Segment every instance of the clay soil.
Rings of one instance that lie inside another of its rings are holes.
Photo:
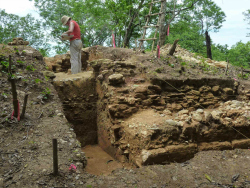
[[[80,146],[76,139],[71,126],[64,117],[62,110],[62,105],[52,84],[50,78],[44,77],[41,71],[46,71],[46,67],[39,52],[29,47],[18,46],[19,52],[31,50],[35,55],[30,57],[26,54],[17,53],[13,47],[0,45],[0,54],[6,58],[11,54],[14,60],[13,65],[15,65],[12,72],[19,76],[17,83],[18,96],[22,109],[24,94],[29,92],[28,103],[25,118],[18,122],[16,118],[11,119],[11,114],[13,110],[11,87],[8,77],[7,70],[2,67],[0,75],[0,187],[96,187],[129,187],[134,188],[139,187],[143,188],[186,187],[190,188],[195,187],[221,187],[225,188],[242,187],[250,187],[250,150],[244,150],[240,149],[221,151],[209,151],[197,153],[194,158],[183,163],[174,163],[163,165],[152,165],[139,168],[128,169],[124,166],[93,146],[89,146],[82,151],[86,151],[86,157],[89,162],[86,168],[83,168],[86,163],[84,158],[80,165],[75,157],[75,153],[80,152]],[[142,55],[144,65],[141,69],[150,68],[149,72],[158,72],[167,73],[171,71],[172,78],[196,77],[222,75],[223,71],[217,68],[210,71],[204,71],[204,67],[196,65],[190,69],[187,65],[181,65],[177,58],[170,57],[169,62],[153,58],[149,55]],[[59,176],[53,176],[52,151],[52,145],[51,140],[58,137],[59,143]],[[77,170],[70,171],[69,167],[72,163],[77,166]],[[238,75],[231,70],[231,77]],[[127,54],[136,52],[126,52]],[[247,85],[249,81],[244,81]]]

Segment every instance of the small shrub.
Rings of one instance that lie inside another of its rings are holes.
[[[34,65],[28,65],[26,68],[26,70],[31,71],[35,71],[36,69],[32,66]]]
[[[51,92],[49,88],[47,88],[41,93],[43,97],[43,99],[48,99],[49,96]]]
[[[49,77],[45,76],[45,80],[48,81],[49,81]]]
[[[6,93],[2,93],[1,95],[5,98],[7,98],[8,94]]]
[[[39,79],[35,79],[35,81],[34,79],[35,83],[41,83],[43,82]]]
[[[26,63],[22,61],[20,61],[22,60],[17,60],[17,63],[22,64]]]
[[[239,74],[237,75],[239,79],[240,78],[247,80],[249,77],[249,73],[245,74],[241,75],[243,74]]]
[[[1,61],[1,65],[5,68],[3,69],[8,69],[9,65],[9,62],[5,61]]]
[[[181,62],[182,67],[183,66],[187,65],[187,63],[185,62]]]

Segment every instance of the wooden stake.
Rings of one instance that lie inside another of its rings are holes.
[[[53,139],[53,171],[55,176],[58,175],[58,160],[57,145],[57,139]]]
[[[169,51],[169,55],[173,55],[177,46],[177,41],[178,43],[179,39],[176,39],[174,42],[174,43]]]
[[[10,83],[11,81],[12,93],[13,99],[14,113],[14,117],[17,117],[18,115],[18,105],[17,94],[16,90],[15,79],[11,78]]]
[[[24,103],[21,116],[20,118],[23,119],[25,114],[27,102],[28,98],[28,94],[25,94]]]

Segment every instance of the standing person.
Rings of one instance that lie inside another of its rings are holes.
[[[81,37],[80,28],[76,21],[72,20],[71,18],[67,16],[63,16],[61,19],[61,21],[63,25],[67,25],[69,27],[68,31],[62,34],[67,34],[68,36],[73,35],[73,37],[69,39],[70,41],[70,50],[71,60],[70,58],[71,66],[71,73],[74,74],[81,72],[82,65],[81,60],[81,54],[82,44]]]

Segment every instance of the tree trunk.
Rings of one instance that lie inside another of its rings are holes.
[[[174,43],[169,51],[169,55],[173,55],[177,46],[177,41],[178,43],[179,39],[176,39],[174,42]]]
[[[124,47],[128,47],[129,46],[129,42],[131,37],[131,33],[133,32],[133,28],[132,25],[134,21],[134,19],[135,19],[137,14],[135,13],[131,18],[127,28],[126,31],[124,39]]]
[[[162,13],[164,14],[160,14],[159,27],[159,44],[161,48],[165,43],[166,39],[166,36],[167,32],[166,34],[167,27],[168,25],[165,26],[165,19],[166,5],[166,1],[162,2]]]
[[[22,111],[21,117],[19,118],[23,119],[25,117],[26,105],[27,107],[28,94],[26,93],[25,95],[23,108]]]
[[[210,58],[212,60],[211,44],[211,40],[209,34],[208,36],[208,31],[205,32],[206,40],[207,54],[207,58]]]
[[[134,27],[132,27],[134,22],[134,21],[138,15],[140,11],[143,6],[144,0],[141,0],[137,9],[135,10],[134,11],[127,28],[126,31],[124,39],[124,47],[128,47],[129,46],[129,42],[131,37],[134,30]]]

